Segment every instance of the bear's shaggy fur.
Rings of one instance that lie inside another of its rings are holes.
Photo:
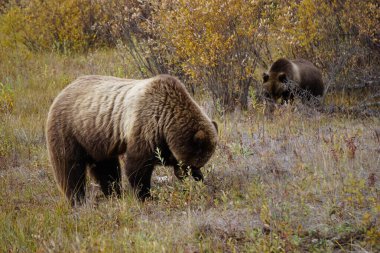
[[[284,101],[293,100],[294,95],[300,95],[305,100],[310,100],[311,95],[315,97],[324,95],[324,86],[321,72],[310,62],[304,59],[290,60],[284,58],[280,58],[272,64],[268,73],[263,73],[264,96],[276,100],[280,98]]]
[[[47,145],[56,180],[60,188],[72,204],[81,203],[85,199],[86,169],[98,181],[104,194],[108,196],[112,194],[120,195],[121,172],[119,162],[119,155],[125,156],[126,172],[129,181],[139,198],[143,199],[150,196],[151,176],[155,165],[160,163],[156,153],[159,149],[166,165],[173,166],[177,177],[183,178],[187,169],[197,181],[203,179],[200,169],[208,161],[215,150],[217,143],[217,128],[215,123],[210,120],[191,97],[182,83],[174,77],[167,75],[160,75],[150,79],[142,80],[132,80],[106,76],[84,76],[79,78],[66,87],[55,99],[49,111],[46,128]]]

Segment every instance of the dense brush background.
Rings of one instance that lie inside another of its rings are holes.
[[[0,252],[306,252],[380,252],[380,27],[380,7],[378,1],[334,0],[249,1],[237,0],[156,0],[152,1],[94,0],[2,0],[0,4]],[[78,76],[88,74],[109,75],[136,79],[149,77],[160,73],[174,74],[183,80],[196,100],[219,125],[220,142],[214,156],[204,168],[205,182],[199,183],[189,179],[182,183],[174,178],[172,169],[159,166],[154,173],[152,192],[155,199],[142,203],[137,201],[124,179],[125,190],[121,199],[105,199],[94,182],[89,183],[89,202],[84,206],[74,210],[67,204],[55,184],[45,145],[44,126],[48,109],[58,92]],[[267,106],[260,98],[261,73],[278,57],[309,59],[322,70],[327,90],[321,106],[315,108],[306,106],[297,101],[290,105]]]

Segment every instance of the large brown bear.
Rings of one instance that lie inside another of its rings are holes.
[[[290,60],[284,58],[280,58],[272,64],[268,73],[263,73],[264,97],[276,100],[281,99],[284,101],[293,100],[295,95],[301,96],[304,101],[309,100],[313,97],[323,96],[324,92],[324,85],[321,72],[310,62],[304,59]]]
[[[167,75],[160,75],[153,78],[144,80],[132,80],[106,76],[82,76],[69,85],[56,97],[49,111],[46,128],[47,145],[56,180],[60,188],[72,204],[81,203],[85,200],[86,170],[98,181],[104,194],[108,196],[112,194],[120,195],[121,172],[118,157],[123,154],[125,158],[127,179],[141,200],[150,196],[151,176],[155,165],[161,163],[156,154],[159,149],[166,165],[174,166],[176,177],[183,178],[188,171],[197,180],[203,179],[200,169],[208,161],[215,150],[217,143],[217,126],[206,115],[191,97],[182,83],[174,77]]]

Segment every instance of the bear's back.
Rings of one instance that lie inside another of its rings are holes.
[[[324,85],[321,71],[312,63],[306,60],[302,59],[298,59],[293,61],[297,66],[299,70],[300,76],[300,84],[301,88],[309,90],[314,96],[322,96],[324,92]]]
[[[122,140],[126,139],[128,134],[132,129],[136,110],[139,103],[138,100],[142,98],[144,93],[151,84],[151,79],[142,80],[124,79],[108,76],[82,76],[77,79],[67,86],[57,97],[54,101],[49,113],[47,127],[59,129],[67,136],[72,136],[84,147],[95,160],[101,159],[114,153],[116,154],[124,151],[125,145]]]

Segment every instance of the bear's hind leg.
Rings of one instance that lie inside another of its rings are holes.
[[[85,197],[86,163],[87,165],[86,154],[82,147],[72,138],[63,138],[62,136],[55,133],[54,128],[49,132],[53,132],[48,137],[48,147],[50,160],[54,169],[55,178],[58,185],[61,190],[65,195],[67,199],[71,204],[72,206],[79,205],[84,202]]]
[[[94,166],[90,170],[92,175],[97,181],[100,185],[103,192],[107,197],[111,196],[114,193],[117,197],[121,197],[121,175],[120,166],[119,162],[118,157],[112,159],[96,162]]]
[[[64,189],[65,194],[67,198],[71,201],[71,206],[80,205],[85,201],[85,194],[86,174],[85,176],[86,163],[83,161],[78,161],[73,163],[69,166],[70,169],[67,176],[67,185]]]
[[[67,152],[61,152],[62,156],[57,156],[55,152],[52,154],[53,160],[53,165],[56,169],[55,170],[55,176],[58,184],[62,191],[70,202],[72,206],[79,205],[83,203],[85,198],[85,187],[86,177],[85,173],[86,169],[86,162],[81,155],[83,152],[78,152],[74,155],[75,152]],[[72,149],[75,150],[75,148]]]

